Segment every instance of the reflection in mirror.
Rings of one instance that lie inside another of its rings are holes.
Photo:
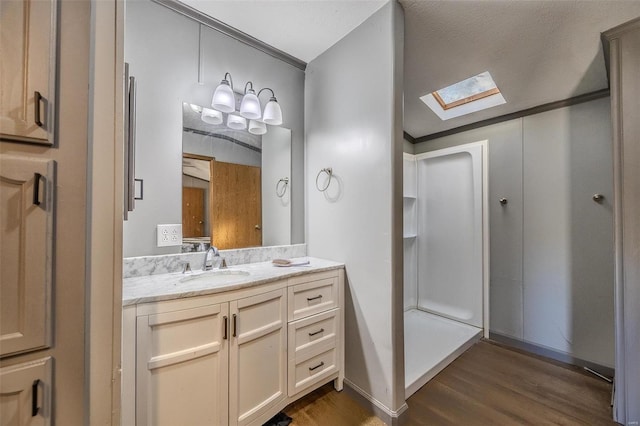
[[[291,131],[285,128],[269,126],[266,134],[260,136],[251,134],[245,130],[234,130],[223,124],[213,124],[202,119],[202,109],[185,103],[183,107],[183,215],[183,251],[203,251],[211,244],[220,249],[227,249],[290,244],[291,217],[289,184],[291,165]]]

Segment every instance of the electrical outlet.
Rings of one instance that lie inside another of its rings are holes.
[[[157,247],[168,246],[177,246],[182,244],[182,224],[162,224],[157,226]]]

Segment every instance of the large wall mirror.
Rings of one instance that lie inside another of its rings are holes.
[[[212,124],[202,119],[202,108],[185,102],[183,108],[182,209],[183,251],[200,251],[212,245],[220,249],[230,249],[291,244],[291,193],[290,188],[291,166],[291,130],[270,125],[264,135],[254,135],[245,130],[233,130],[225,124]]]

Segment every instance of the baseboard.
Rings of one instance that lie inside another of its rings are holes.
[[[409,408],[405,402],[398,410],[391,410],[364,390],[346,378],[344,380],[345,389],[349,395],[355,399],[359,404],[371,410],[374,414],[388,425],[392,426],[400,425],[402,414]]]
[[[544,357],[559,361],[563,363],[581,367],[587,367],[609,378],[613,378],[615,372],[614,368],[587,361],[573,356],[567,353],[555,350],[542,346],[527,342],[495,332],[490,332],[489,339],[505,345],[509,346]]]

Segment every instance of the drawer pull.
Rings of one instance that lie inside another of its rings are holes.
[[[232,335],[233,337],[237,337],[237,318],[236,314],[233,314],[233,331]]]
[[[41,120],[40,109],[42,101],[42,96],[39,91],[35,91],[34,94],[34,121],[37,126],[42,127],[43,127],[43,123]]]
[[[322,295],[319,295],[314,297],[308,298],[307,297],[307,301],[309,301],[309,302],[314,300],[321,299],[322,297]]]
[[[34,417],[39,413],[40,409],[38,406],[38,387],[41,379],[37,379],[33,382],[32,387],[32,408],[31,413],[32,417]]]
[[[42,179],[42,175],[38,172],[34,173],[34,179],[33,200],[33,205],[39,206],[41,203],[39,199],[40,187],[40,180]]]
[[[223,339],[226,340],[228,339],[228,317],[226,316],[223,317],[224,324],[224,326],[223,324],[224,330]]]
[[[308,334],[310,337],[324,332],[324,330],[322,327],[321,329],[317,331],[312,333],[308,333]]]
[[[313,371],[319,368],[324,366],[324,362],[321,362],[321,363],[314,367],[309,367],[309,371]]]

